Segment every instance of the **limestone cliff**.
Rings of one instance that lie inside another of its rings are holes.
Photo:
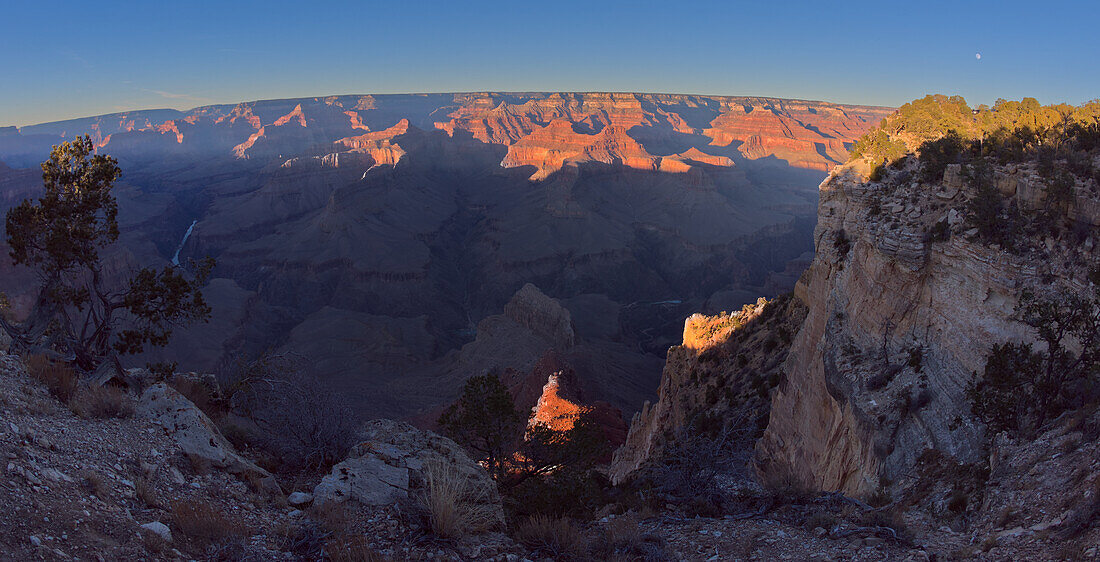
[[[794,291],[810,308],[784,366],[788,376],[773,398],[767,429],[757,446],[758,468],[763,478],[781,478],[804,487],[864,495],[906,473],[925,450],[933,449],[964,462],[974,462],[983,455],[984,427],[971,416],[965,390],[974,372],[982,372],[991,345],[1008,341],[1035,341],[1031,329],[1018,321],[1015,311],[1021,291],[1055,285],[1070,290],[1087,288],[1087,264],[1097,264],[1096,246],[1100,213],[1095,213],[1096,187],[1077,180],[1067,216],[1075,234],[1051,234],[1039,238],[1020,236],[1024,248],[1014,252],[978,242],[965,220],[967,201],[976,193],[962,178],[957,165],[947,167],[943,180],[929,184],[916,181],[917,161],[910,157],[885,172],[880,181],[865,181],[866,164],[858,161],[835,169],[821,185],[815,259]],[[1041,206],[1044,186],[1032,163],[993,166],[992,180],[1009,205],[1025,215]]]
[[[633,416],[625,444],[615,452],[609,471],[612,482],[620,483],[651,461],[658,458],[667,441],[694,423],[693,431],[706,431],[707,419],[730,424],[746,423],[756,431],[762,430],[767,417],[770,394],[783,378],[782,363],[790,346],[791,337],[805,316],[805,306],[787,294],[771,301],[761,299],[754,305],[747,305],[737,312],[712,316],[696,314],[685,320],[682,345],[670,347],[661,380],[657,403],[646,402],[642,410]]]

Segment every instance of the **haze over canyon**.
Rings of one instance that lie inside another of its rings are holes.
[[[697,311],[713,313],[788,291],[812,258],[818,185],[832,166],[846,161],[851,144],[893,110],[886,108],[767,98],[614,93],[468,93],[408,95],[356,95],[251,102],[176,110],[135,111],[17,128],[0,128],[0,206],[5,210],[42,190],[38,166],[54,144],[88,133],[101,152],[115,156],[124,173],[117,188],[123,241],[108,258],[113,273],[212,255],[218,262],[205,293],[214,313],[210,322],[178,331],[168,349],[136,358],[135,365],[165,357],[179,361],[180,370],[210,371],[233,360],[271,350],[299,354],[314,375],[337,387],[369,414],[396,417],[423,415],[454,398],[466,377],[494,368],[530,373],[549,351],[574,369],[587,397],[609,402],[629,416],[655,395],[666,349],[679,342],[684,318]],[[28,273],[1,261],[0,288],[11,296],[17,312],[30,308],[34,284]]]

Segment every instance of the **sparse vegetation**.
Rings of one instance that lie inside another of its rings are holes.
[[[391,560],[371,548],[368,538],[363,535],[356,535],[350,536],[341,535],[328,540],[323,546],[323,559],[332,562],[387,562]]]
[[[490,498],[491,490],[475,486],[468,475],[460,473],[454,465],[440,462],[431,462],[426,468],[426,483],[424,495],[420,498],[421,504],[428,516],[430,528],[436,536],[446,539],[457,539],[467,535],[477,534],[496,528],[501,522],[496,519],[496,512]]]
[[[199,499],[185,499],[172,502],[170,509],[171,515],[172,527],[180,532],[184,536],[201,548],[214,544],[219,544],[246,536],[247,530],[243,523],[207,501]]]
[[[51,394],[63,403],[68,404],[79,388],[79,380],[74,370],[68,365],[62,362],[53,360],[42,354],[35,354],[24,357],[24,361],[28,374],[33,378],[43,383]]]
[[[851,242],[844,229],[841,229],[836,232],[834,240],[834,248],[839,256],[843,259],[848,255],[851,249]]]
[[[251,432],[243,428],[238,437],[251,437],[250,443],[277,460],[271,467],[282,472],[323,472],[344,458],[355,442],[359,419],[342,396],[306,374],[300,358],[290,355],[266,354],[253,361],[242,361],[222,370],[220,378],[226,391],[221,399],[222,407],[254,425],[259,431]]]
[[[145,507],[157,509],[163,508],[163,504],[155,487],[146,477],[136,477],[134,481],[135,494]]]
[[[591,558],[601,560],[643,560],[647,562],[658,562],[672,559],[665,549],[664,541],[659,537],[645,533],[641,530],[639,517],[632,513],[611,519],[597,534],[590,548]]]
[[[1095,295],[1085,297],[1066,290],[1040,297],[1026,290],[1021,297],[1018,312],[1022,321],[1035,329],[1044,348],[1036,349],[1030,344],[1012,342],[994,345],[981,375],[975,374],[968,391],[973,413],[994,431],[1004,431],[1033,433],[1063,412],[1080,407],[1100,397],[1100,306],[1100,286],[1094,285]]]
[[[133,416],[135,408],[133,399],[124,389],[113,386],[98,386],[90,385],[81,387],[74,396],[71,402],[71,407],[76,414],[86,418],[127,418]]]
[[[585,559],[589,546],[588,538],[578,525],[568,518],[564,517],[555,517],[539,514],[531,517],[518,526],[515,533],[516,539],[527,547],[556,560],[568,561]]]

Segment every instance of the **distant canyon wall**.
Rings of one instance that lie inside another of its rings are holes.
[[[206,294],[215,312],[210,323],[179,331],[169,350],[136,360],[181,357],[184,369],[209,370],[236,357],[274,349],[305,354],[316,375],[354,397],[375,415],[403,416],[432,407],[458,390],[452,373],[454,352],[471,341],[479,320],[500,313],[513,295],[529,281],[568,308],[577,326],[575,348],[590,350],[574,361],[578,377],[599,391],[592,396],[632,413],[656,388],[655,352],[674,342],[682,317],[699,308],[735,308],[757,296],[787,290],[811,250],[817,185],[828,168],[847,157],[847,146],[890,111],[886,108],[767,98],[595,93],[470,93],[452,94],[336,96],[208,106],[186,111],[135,111],[0,131],[0,182],[5,208],[37,190],[36,174],[23,170],[45,159],[51,144],[89,133],[101,151],[118,158],[125,174],[117,186],[123,234],[112,266],[120,272],[138,264],[166,264],[179,249],[180,264],[209,254],[219,262]],[[29,278],[13,271],[0,285],[26,304]],[[426,394],[423,381],[454,380]]]

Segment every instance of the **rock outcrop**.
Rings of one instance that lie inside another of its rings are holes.
[[[628,429],[620,410],[606,402],[587,398],[591,391],[586,392],[574,369],[558,354],[551,352],[542,358],[532,371],[518,383],[512,382],[509,387],[516,399],[517,407],[530,412],[528,424],[541,424],[558,431],[570,431],[580,416],[585,415],[601,429],[609,447],[613,450],[623,443]],[[532,406],[529,390],[541,381],[542,385]]]
[[[758,444],[758,467],[762,476],[783,478],[807,488],[866,495],[910,470],[924,451],[931,448],[961,462],[976,462],[983,454],[984,430],[971,414],[965,390],[974,372],[982,372],[992,344],[1035,340],[1034,332],[1018,320],[1015,310],[1023,289],[1038,289],[1054,283],[1081,290],[1087,285],[1081,264],[1097,263],[1093,238],[1078,246],[1050,239],[1021,241],[1028,248],[1015,254],[975,241],[962,218],[972,189],[962,184],[958,169],[949,166],[942,181],[930,186],[912,181],[916,163],[911,157],[905,167],[890,171],[881,182],[865,181],[857,162],[835,169],[821,187],[815,259],[797,286],[796,293],[810,309],[784,366],[788,376],[773,399],[767,430]],[[1030,191],[1018,187],[1041,182],[1027,164],[995,170],[1011,203],[1025,209],[1034,204]],[[937,222],[949,226],[949,232],[935,240],[928,234]],[[1087,191],[1078,190],[1078,197],[1088,199]]]
[[[512,320],[536,334],[543,337],[559,351],[568,351],[575,344],[575,334],[570,312],[561,306],[559,302],[548,297],[532,284],[527,283],[517,292],[505,307],[504,312]]]
[[[470,499],[491,507],[500,526],[504,525],[504,515],[495,484],[484,469],[472,460],[461,447],[451,440],[429,431],[419,430],[406,423],[380,419],[365,423],[362,432],[364,440],[353,448],[346,459],[334,466],[330,474],[325,476],[313,491],[313,501],[315,505],[353,501],[372,506],[391,504],[409,499],[418,500],[425,494],[430,471],[445,471],[450,474],[456,474],[467,483]]]
[[[805,317],[805,306],[787,294],[772,301],[760,298],[755,305],[747,305],[737,312],[712,316],[695,314],[685,320],[682,344],[669,349],[656,403],[647,403],[633,416],[625,442],[614,454],[608,472],[613,482],[622,483],[643,467],[658,459],[668,440],[678,438],[699,416],[708,415],[749,429],[754,436],[762,429],[767,417],[770,394],[782,378],[781,365],[789,350],[790,338]]]
[[[177,444],[184,454],[230,473],[254,478],[275,493],[280,488],[271,474],[238,454],[209,417],[177,391],[164,383],[157,383],[146,389],[138,401],[136,410],[138,414],[159,424]]]

